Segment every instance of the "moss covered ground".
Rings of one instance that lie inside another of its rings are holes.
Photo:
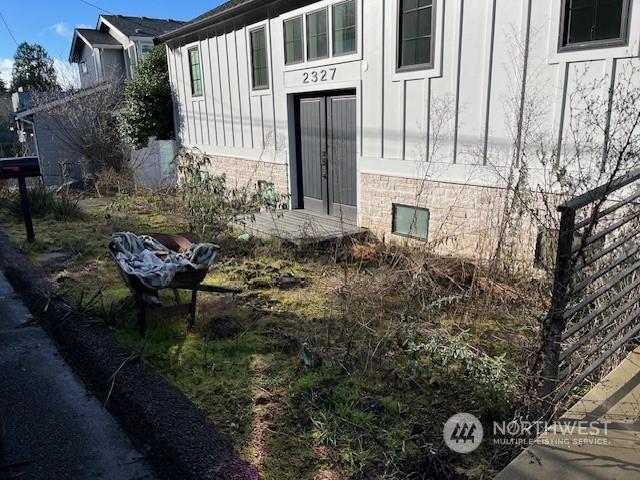
[[[45,269],[67,294],[106,323],[118,340],[141,353],[146,362],[205,411],[209,422],[231,440],[240,454],[259,468],[264,479],[315,479],[488,478],[513,455],[486,442],[472,454],[463,456],[452,453],[443,444],[441,436],[443,421],[460,410],[477,414],[484,421],[510,418],[517,406],[526,357],[535,338],[534,303],[523,301],[515,288],[491,283],[480,289],[469,286],[467,264],[444,263],[425,270],[424,262],[373,244],[316,247],[298,250],[273,240],[240,241],[232,233],[217,238],[222,254],[205,283],[242,287],[240,296],[200,294],[196,326],[188,330],[185,319],[177,318],[151,324],[143,337],[137,332],[135,307],[107,251],[110,235],[116,231],[184,233],[190,228],[173,199],[159,201],[142,196],[119,196],[108,201],[85,202],[86,218],[66,222],[48,218],[36,220],[36,243],[25,244],[22,222],[0,209],[0,230],[7,233],[20,250]],[[52,263],[50,253],[65,255]],[[172,295],[166,294],[162,302],[172,303]]]

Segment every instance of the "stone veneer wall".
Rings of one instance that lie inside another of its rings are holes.
[[[258,181],[263,181],[272,182],[278,194],[290,194],[289,189],[288,166],[285,164],[279,164],[267,162],[219,156],[209,156],[211,163],[209,170],[215,175],[226,174],[229,187],[241,187],[249,185],[257,186]]]
[[[392,243],[406,243],[408,238],[392,234],[392,203],[428,208],[430,212],[428,240],[427,244],[441,254],[457,254],[475,258],[489,258],[496,249],[505,190],[499,188],[472,186],[381,175],[362,173],[360,177],[361,186],[359,210],[359,222],[362,227],[368,228],[382,240]],[[528,262],[533,261],[538,227],[529,219],[524,217],[522,227],[519,233],[517,254],[520,259]],[[410,241],[413,245],[423,242]]]

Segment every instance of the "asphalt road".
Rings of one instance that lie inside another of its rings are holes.
[[[118,480],[150,480],[154,478],[150,468],[117,423],[97,399],[91,395],[59,354],[54,344],[40,327],[30,322],[32,317],[0,271],[0,415],[4,429],[0,426],[0,438],[4,438],[0,447],[0,479],[41,480],[83,479]]]

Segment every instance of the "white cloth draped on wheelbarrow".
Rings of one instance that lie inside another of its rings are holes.
[[[213,263],[219,251],[219,246],[208,243],[194,244],[187,250],[183,252],[173,252],[150,236],[139,236],[129,232],[120,232],[112,235],[110,248],[115,253],[117,261],[127,274],[136,276],[146,288],[154,290],[165,288],[169,286],[177,273],[184,271],[189,268],[193,268],[197,270],[208,269]]]

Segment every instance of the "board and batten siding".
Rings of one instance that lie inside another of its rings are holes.
[[[358,172],[419,179],[427,157],[435,166],[430,174],[434,180],[496,187],[500,180],[486,164],[507,164],[515,148],[512,132],[523,90],[522,71],[527,70],[526,99],[535,98],[541,106],[537,122],[545,128],[560,148],[565,146],[570,112],[569,98],[580,80],[609,79],[599,93],[604,99],[626,65],[640,65],[638,57],[640,40],[640,5],[632,0],[628,46],[557,53],[562,0],[435,0],[434,68],[412,72],[396,72],[398,0],[358,0],[358,50],[356,54],[288,66],[284,65],[283,20],[340,2],[325,0],[259,23],[168,50],[169,69],[178,114],[176,121],[180,143],[186,147],[196,147],[208,154],[283,164],[293,163],[295,152],[291,147],[293,105],[290,95],[312,91],[355,90],[357,96]],[[269,89],[252,91],[250,73],[249,31],[257,27],[265,27],[268,49]],[[202,60],[203,96],[193,98],[190,87],[188,49],[198,46]],[[303,75],[335,67],[335,78],[319,83],[304,83]]]

